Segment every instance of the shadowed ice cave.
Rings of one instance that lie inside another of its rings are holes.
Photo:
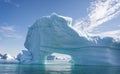
[[[44,64],[45,62],[45,57],[52,54],[53,53],[58,53],[70,55],[73,61],[73,64],[86,65],[120,65],[120,43],[115,41],[114,39],[110,37],[106,37],[102,38],[98,36],[92,37],[85,37],[79,34],[71,27],[70,27],[72,24],[72,20],[70,17],[66,17],[55,14],[53,14],[50,16],[43,17],[38,20],[30,27],[29,28],[26,39],[25,44],[26,49],[27,47],[27,51],[25,50],[23,50],[22,54],[20,54],[19,53],[18,58],[21,64]]]

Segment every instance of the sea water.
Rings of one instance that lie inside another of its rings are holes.
[[[65,64],[59,65],[61,64],[57,65],[25,65],[9,64],[1,64],[0,67],[0,74],[120,74],[120,66],[90,66],[74,65],[63,65]]]

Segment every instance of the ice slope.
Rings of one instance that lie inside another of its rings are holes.
[[[58,53],[66,54],[71,55],[74,64],[87,65],[120,65],[120,43],[115,41],[113,38],[109,37],[100,38],[99,36],[91,37],[85,37],[81,35],[80,35],[74,30],[70,27],[72,23],[72,18],[68,17],[61,16],[56,14],[53,14],[50,16],[43,17],[38,20],[30,27],[29,28],[26,39],[25,43],[25,47],[29,50],[25,51],[23,51],[23,53],[18,55],[18,59],[20,60],[20,63],[27,64],[44,64],[45,57],[55,52]]]

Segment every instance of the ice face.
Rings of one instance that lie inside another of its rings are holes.
[[[74,60],[74,64],[89,65],[120,65],[120,57],[119,59],[120,53],[120,43],[114,42],[114,39],[110,37],[101,38],[99,37],[92,37],[90,38],[94,40],[92,41],[91,41],[87,38],[83,36],[77,35],[79,34],[70,27],[72,20],[70,17],[66,17],[60,16],[56,14],[52,14],[51,16],[43,17],[35,22],[29,29],[27,35],[25,43],[25,47],[29,50],[23,52],[19,57],[21,63],[30,64],[44,64],[44,61],[46,56],[51,54],[55,52],[58,53],[66,54],[71,55],[72,59]],[[25,59],[26,58],[28,59]]]

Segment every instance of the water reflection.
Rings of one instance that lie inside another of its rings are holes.
[[[45,67],[44,65],[19,65],[17,71],[18,69],[19,74],[46,74]]]
[[[0,65],[0,74],[120,74],[120,66],[110,66],[112,67],[108,66],[80,66],[66,65]]]
[[[120,74],[120,66],[73,66],[72,71],[73,74],[75,73],[76,74]]]
[[[71,71],[71,65],[45,65],[45,70],[47,73],[48,74],[71,74],[72,69]]]
[[[17,69],[19,72],[19,74],[71,74],[71,65],[22,65],[18,66],[18,69]]]
[[[17,71],[17,66],[16,65],[12,65],[12,66],[7,64],[6,66],[6,64],[2,65],[0,63],[0,74],[18,74]]]

